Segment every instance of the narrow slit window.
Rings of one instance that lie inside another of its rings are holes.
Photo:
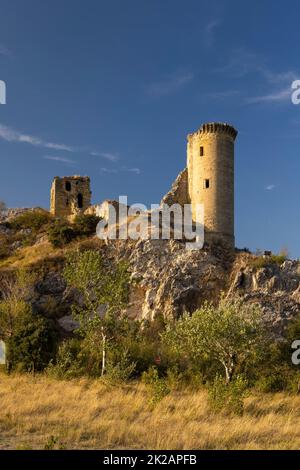
[[[66,181],[65,186],[66,191],[70,192],[71,190],[71,183],[68,181]]]
[[[204,147],[202,146],[200,146],[200,155],[201,157],[204,156]]]
[[[208,179],[204,179],[204,181],[203,185],[204,189],[208,189],[210,186],[210,180]]]

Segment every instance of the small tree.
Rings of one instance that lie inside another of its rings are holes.
[[[209,357],[223,366],[227,383],[229,383],[237,369],[248,361],[256,360],[263,353],[266,338],[262,320],[262,313],[259,307],[253,304],[245,304],[240,299],[228,300],[222,298],[217,308],[208,302],[192,315],[186,314],[172,325],[169,325],[162,338],[178,353],[187,353],[197,358]]]
[[[28,312],[28,307],[26,300],[32,288],[35,279],[35,275],[24,269],[20,269],[16,273],[14,277],[13,276],[6,278],[1,281],[1,288],[2,300],[0,300],[0,338],[6,341],[13,333],[18,320],[23,316],[23,314]]]
[[[19,320],[12,335],[9,338],[7,342],[7,358],[9,366],[9,370],[14,369],[26,372],[35,372],[42,371],[49,363],[54,356],[56,351],[56,334],[52,322],[44,317],[35,315],[33,316],[30,307],[27,310]]]
[[[99,350],[99,335],[101,339],[101,375],[104,375],[106,368],[106,357],[108,342],[114,335],[118,328],[118,323],[121,322],[120,316],[122,309],[126,306],[128,298],[128,290],[129,276],[127,272],[127,265],[121,262],[112,268],[105,266],[102,258],[99,252],[91,250],[87,250],[82,252],[77,251],[68,255],[66,265],[64,271],[64,276],[69,286],[77,289],[82,297],[82,306],[75,303],[72,307],[72,312],[74,317],[80,324],[79,332],[85,339],[86,346],[97,355]]]

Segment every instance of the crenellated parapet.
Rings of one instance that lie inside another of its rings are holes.
[[[194,137],[198,137],[207,134],[211,133],[212,134],[226,134],[231,137],[233,141],[236,139],[238,133],[236,129],[232,126],[231,125],[226,123],[213,122],[211,123],[206,123],[201,126],[198,130],[193,133],[188,134],[187,138],[188,142],[192,141]]]

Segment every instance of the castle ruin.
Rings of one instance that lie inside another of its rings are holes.
[[[202,223],[202,220],[197,220],[197,205],[201,204],[204,208],[204,224],[205,242],[222,242],[234,249],[235,244],[234,231],[234,143],[238,132],[230,124],[214,122],[204,124],[195,132],[187,135],[187,166],[178,176],[170,191],[163,198],[160,204],[166,204],[170,206],[174,204],[191,204],[194,222]],[[91,212],[90,201],[91,197],[90,186],[90,179],[86,177],[74,176],[73,177],[55,178],[51,190],[51,213],[56,216],[66,217],[72,220],[78,213]]]
[[[50,210],[51,214],[57,217],[64,217],[71,220],[78,215],[83,213],[91,206],[91,201],[90,178],[86,176],[71,176],[61,178],[55,177],[52,184],[51,191]]]

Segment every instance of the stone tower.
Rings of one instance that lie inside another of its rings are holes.
[[[234,142],[238,132],[231,126],[226,123],[204,123],[198,131],[188,135],[187,156],[188,182],[188,194],[192,207],[193,218],[197,223],[196,204],[200,203],[204,205],[204,219],[205,241],[224,241],[230,246],[234,248]]]
[[[90,178],[81,176],[71,176],[62,178],[56,177],[54,178],[51,189],[51,194],[50,211],[54,216],[61,217],[72,219],[77,215],[84,212],[90,205],[91,201]]]

